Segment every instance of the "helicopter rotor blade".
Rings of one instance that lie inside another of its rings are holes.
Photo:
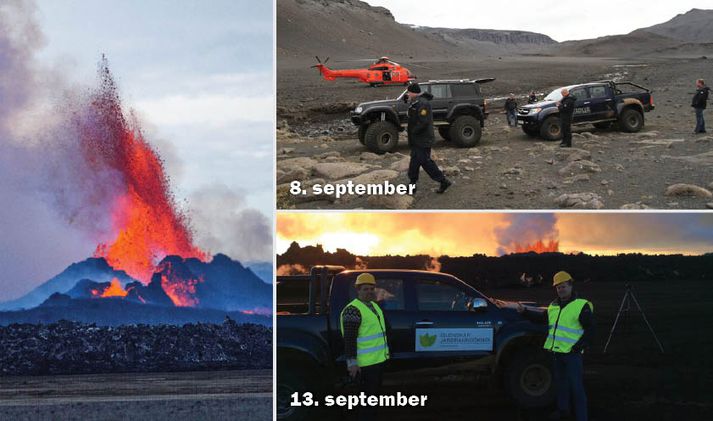
[[[318,56],[315,56],[316,59],[319,64],[323,64],[322,63]]]
[[[326,65],[327,62],[329,61],[330,57],[327,57],[325,61],[322,63]]]

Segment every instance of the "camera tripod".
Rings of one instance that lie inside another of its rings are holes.
[[[609,345],[622,313],[628,313],[631,305],[632,300],[641,314],[649,330],[653,336],[661,352],[664,353],[664,349],[651,325],[650,324],[644,312],[634,294],[630,285],[631,284],[625,284],[626,290],[616,317],[611,329],[603,351],[605,354]]]

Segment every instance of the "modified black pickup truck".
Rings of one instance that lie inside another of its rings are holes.
[[[451,275],[434,272],[402,270],[362,270],[346,271],[337,266],[316,266],[309,275],[277,277],[277,419],[301,420],[308,416],[308,407],[290,405],[294,393],[310,392],[317,396],[337,389],[347,374],[343,340],[340,331],[340,313],[347,304],[356,297],[355,280],[360,273],[369,272],[375,276],[377,301],[384,312],[387,323],[387,341],[390,351],[387,372],[407,370],[417,376],[420,369],[438,367],[447,369],[454,364],[453,374],[464,372],[463,363],[472,370],[495,376],[496,384],[503,385],[515,402],[522,407],[537,407],[549,405],[554,399],[550,359],[541,348],[547,333],[545,325],[537,325],[525,319],[514,310],[498,307],[493,300]]]
[[[653,97],[648,89],[630,82],[600,81],[577,85],[567,86],[570,94],[576,98],[575,109],[572,120],[573,125],[593,124],[597,128],[607,129],[616,122],[621,130],[628,132],[639,132],[644,126],[644,113],[654,109]],[[547,140],[557,140],[561,138],[561,129],[557,102],[562,99],[561,91],[564,87],[554,90],[541,101],[536,103],[523,106],[518,108],[517,119],[526,134],[533,137],[539,136]]]
[[[419,83],[422,90],[434,96],[431,101],[433,121],[441,137],[461,147],[473,147],[479,143],[487,115],[485,101],[480,89],[480,84],[492,82],[494,78],[471,80],[435,80]],[[409,105],[405,100],[406,90],[396,99],[361,103],[351,113],[351,121],[359,127],[358,132],[359,141],[372,152],[379,154],[394,151],[398,145],[399,132],[404,131],[408,121],[407,113]]]

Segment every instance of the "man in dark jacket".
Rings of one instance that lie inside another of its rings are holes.
[[[546,312],[535,311],[527,308],[520,303],[510,303],[497,301],[498,306],[515,309],[526,318],[536,323],[548,325],[549,332],[543,347],[553,357],[554,380],[557,393],[557,410],[548,418],[552,420],[568,419],[570,415],[570,395],[574,404],[574,411],[577,421],[587,421],[587,400],[583,382],[583,367],[582,354],[591,342],[594,330],[593,303],[579,297],[573,288],[573,279],[567,272],[561,271],[553,276],[553,285],[558,297],[549,306]]]
[[[562,136],[562,140],[559,147],[572,147],[572,139],[571,124],[575,106],[576,98],[569,94],[569,90],[566,88],[561,89],[562,99],[557,104],[560,117],[560,124]]]
[[[443,193],[453,184],[445,176],[431,157],[431,148],[435,140],[431,105],[429,100],[434,97],[427,92],[421,93],[421,87],[416,83],[411,83],[407,89],[407,97],[410,104],[408,110],[408,125],[407,129],[408,143],[411,149],[410,160],[408,175],[411,184],[415,185],[418,181],[421,166],[433,180],[441,183],[436,193]]]
[[[704,117],[703,116],[703,112],[706,108],[710,88],[706,86],[703,79],[698,79],[696,83],[696,92],[693,98],[691,106],[695,108],[696,122],[694,133],[706,133]]]
[[[533,104],[537,102],[537,96],[535,92],[533,91],[531,91],[528,98],[528,104]]]
[[[510,93],[509,98],[505,101],[504,108],[506,113],[508,125],[509,126],[517,127],[517,103],[513,93]]]

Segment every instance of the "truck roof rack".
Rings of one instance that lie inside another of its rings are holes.
[[[497,78],[482,78],[478,79],[455,79],[433,80],[429,80],[423,83],[465,83],[476,83],[480,84],[494,81]]]

